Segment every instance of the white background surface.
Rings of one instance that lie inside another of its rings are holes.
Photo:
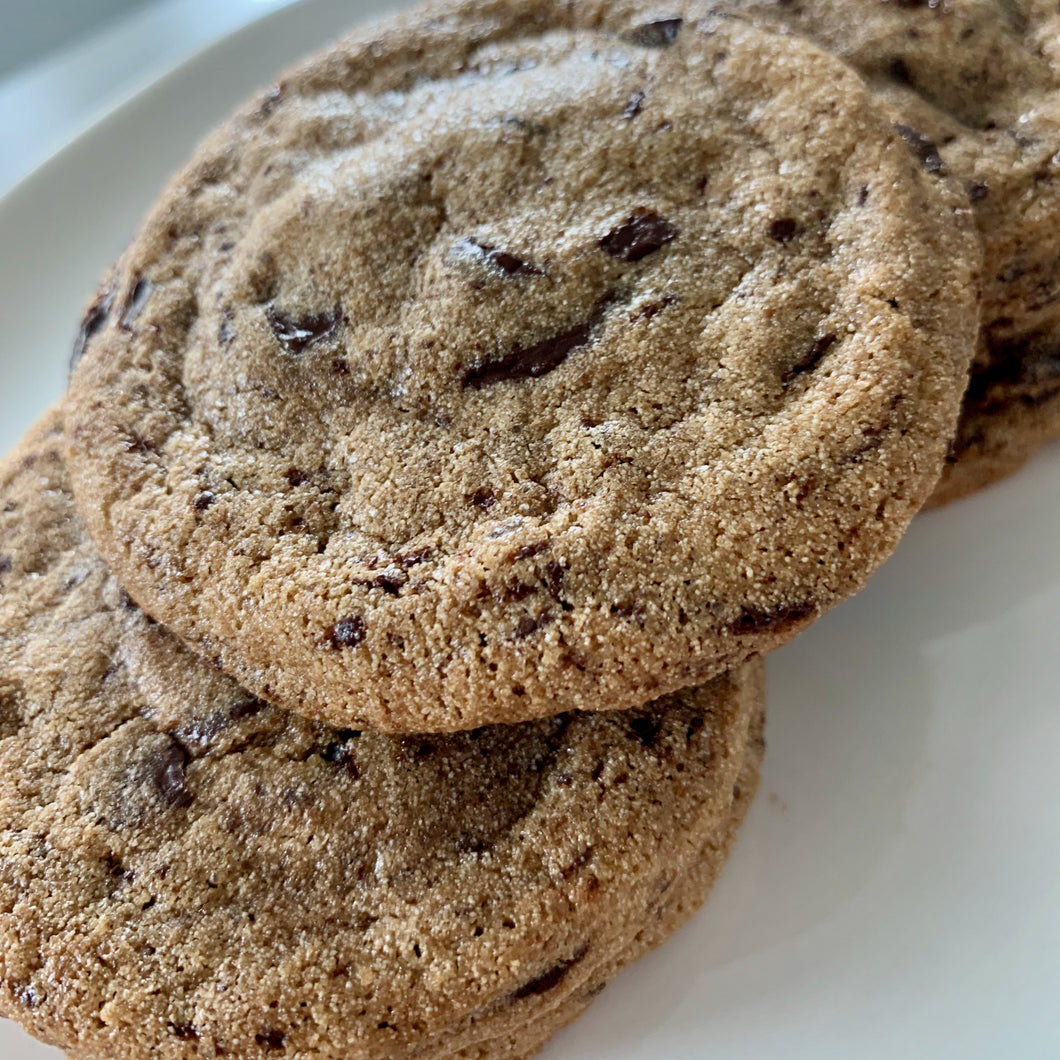
[[[579,1023],[557,1037],[545,1055],[552,1060],[699,1060],[866,1060],[1060,1057],[1060,535],[1060,451],[1053,447],[1012,480],[946,510],[920,517],[894,557],[860,596],[834,612],[770,660],[769,750],[762,787],[730,864],[709,905],[686,930],[613,983]],[[5,450],[61,390],[71,337],[98,273],[122,246],[168,172],[186,156],[196,138],[251,89],[293,58],[373,8],[364,0],[304,0],[227,40],[136,97],[0,202],[0,445]],[[1,1060],[41,1060],[58,1055],[0,1024]],[[138,39],[166,53],[165,67],[203,38],[155,39],[149,26]],[[222,33],[263,6],[243,0],[233,23],[213,25]],[[8,88],[0,82],[0,122],[10,122]],[[94,96],[97,111],[130,85]],[[88,67],[107,66],[105,47]]]

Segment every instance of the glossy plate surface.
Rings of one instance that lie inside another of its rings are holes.
[[[896,554],[859,597],[838,609],[770,660],[769,748],[760,796],[750,813],[737,849],[708,907],[678,937],[619,977],[578,1024],[557,1036],[544,1055],[549,1060],[699,1060],[873,1060],[1060,1056],[1060,485],[1060,448],[1052,447],[1017,476],[979,496],[919,518]],[[97,276],[122,247],[169,172],[185,159],[196,140],[256,86],[348,25],[394,5],[370,0],[304,0],[240,31],[160,80],[79,138],[0,202],[0,446],[5,451],[62,390],[71,337]],[[1,1060],[43,1060],[60,1055],[0,1023]]]

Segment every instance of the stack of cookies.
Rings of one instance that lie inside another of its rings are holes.
[[[763,656],[862,587],[919,511],[1011,470],[1060,423],[1060,20],[1053,0],[698,2],[482,0],[434,5],[355,34],[291,72],[206,141],[168,188],[89,306],[75,346],[69,392],[0,466],[0,1011],[75,1058],[523,1058],[581,1011],[624,964],[661,941],[699,906],[721,868],[755,788],[764,742]]]

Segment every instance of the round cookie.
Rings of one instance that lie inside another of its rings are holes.
[[[854,74],[816,47],[688,6],[683,18],[648,18],[642,5],[536,2],[435,7],[357,34],[295,71],[206,143],[164,194],[89,316],[67,424],[73,480],[90,532],[136,602],[260,696],[331,724],[395,731],[448,731],[578,709],[631,708],[777,646],[862,585],[930,493],[953,431],[976,326],[977,247],[967,202],[886,120]]]
[[[302,1058],[526,1056],[579,1011],[621,965],[664,937],[699,904],[726,855],[756,780],[762,746],[763,668],[760,662],[634,713],[575,714],[445,736],[407,737],[333,729],[263,703],[205,664],[130,603],[90,542],[72,504],[61,453],[61,425],[52,413],[0,467],[0,1011],[80,1060],[282,1055]]]
[[[943,0],[936,2],[837,0],[727,0],[726,8],[774,26],[784,24],[824,46],[851,64],[892,108],[929,165],[947,171],[968,190],[985,250],[982,317],[983,336],[949,462],[931,502],[937,505],[985,485],[1015,469],[1045,441],[1060,434],[1060,10],[1052,0]]]

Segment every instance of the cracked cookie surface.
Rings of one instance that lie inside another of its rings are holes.
[[[1060,10],[1052,0],[943,0],[936,2],[829,0],[728,0],[726,8],[775,26],[781,22],[832,51],[854,67],[948,173],[966,188],[984,244],[982,335],[955,442],[932,503],[940,504],[975,490],[1016,469],[1040,444],[1060,434]]]
[[[53,412],[0,467],[0,1012],[81,1060],[283,1055],[303,1058],[524,1056],[581,1009],[622,964],[663,938],[697,908],[724,859],[757,778],[764,697],[761,663],[629,714],[576,714],[443,736],[411,737],[333,729],[264,703],[200,660],[132,604],[91,544],[73,506],[61,453],[61,425]]]
[[[977,248],[966,199],[880,111],[855,76],[819,49],[689,5],[652,15],[642,4],[527,3],[438,6],[358,33],[287,76],[206,143],[166,192],[86,317],[67,426],[74,485],[92,535],[134,599],[259,696],[338,725],[435,732],[579,709],[632,708],[775,647],[864,583],[932,489],[954,426],[976,325]]]

